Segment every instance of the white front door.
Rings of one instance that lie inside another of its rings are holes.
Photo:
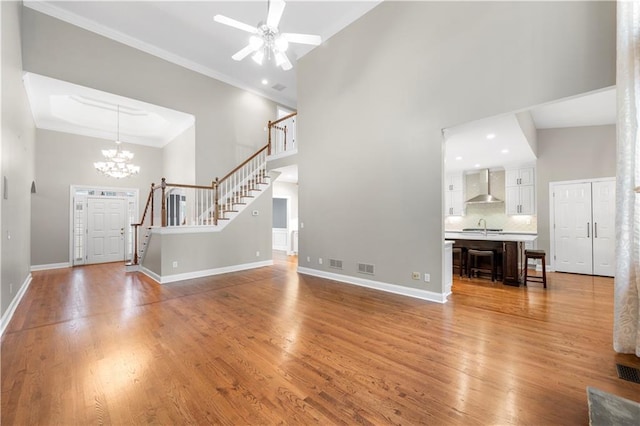
[[[601,181],[599,182],[593,182],[592,192],[593,196],[593,275],[615,276],[615,181]]]
[[[100,263],[120,261],[124,261],[125,246],[124,231],[126,220],[126,212],[127,200],[120,198],[100,198],[88,197],[88,224],[87,233],[88,240],[87,263]]]
[[[566,272],[586,274],[593,274],[592,260],[591,183],[576,183],[570,184],[555,185],[554,198],[555,248],[555,270],[559,272]]]

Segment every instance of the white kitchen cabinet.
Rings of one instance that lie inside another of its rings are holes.
[[[535,184],[535,167],[529,166],[525,167],[505,170],[505,185],[508,186],[533,185]]]
[[[535,214],[535,167],[526,167],[517,169],[507,169],[505,172],[505,202],[507,215],[531,215]]]
[[[445,176],[445,191],[444,214],[446,216],[459,216],[464,215],[464,180],[462,172],[455,174],[449,174]]]

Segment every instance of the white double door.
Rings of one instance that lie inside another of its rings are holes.
[[[555,271],[607,276],[614,276],[615,272],[615,180],[598,181],[560,184],[554,184],[552,190],[554,198],[553,203],[554,237],[553,242],[555,250]]]
[[[87,255],[87,264],[123,261],[125,257],[125,231],[127,200],[122,198],[89,197],[88,200]]]

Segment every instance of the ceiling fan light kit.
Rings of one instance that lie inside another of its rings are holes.
[[[249,25],[222,15],[214,15],[214,21],[252,34],[249,40],[249,44],[239,51],[232,55],[232,59],[240,61],[250,55],[255,62],[261,66],[265,58],[269,61],[273,58],[278,66],[286,71],[291,69],[292,65],[286,53],[290,43],[295,43],[311,45],[319,45],[322,41],[321,37],[317,35],[286,33],[280,33],[278,26],[286,4],[283,0],[273,0],[268,2],[268,11],[266,23],[260,23],[255,27]]]

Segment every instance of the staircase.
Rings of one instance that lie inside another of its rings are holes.
[[[206,227],[220,231],[238,215],[251,204],[258,194],[270,185],[270,177],[267,171],[267,160],[276,156],[280,157],[297,151],[295,144],[295,136],[287,142],[287,134],[292,127],[295,131],[295,112],[278,120],[268,123],[269,135],[268,143],[236,167],[222,178],[217,178],[208,186],[168,183],[164,177],[159,185],[152,183],[142,217],[139,223],[133,224],[134,247],[132,262],[127,265],[130,270],[134,270],[144,259],[150,236],[154,227],[185,229],[189,227]]]

